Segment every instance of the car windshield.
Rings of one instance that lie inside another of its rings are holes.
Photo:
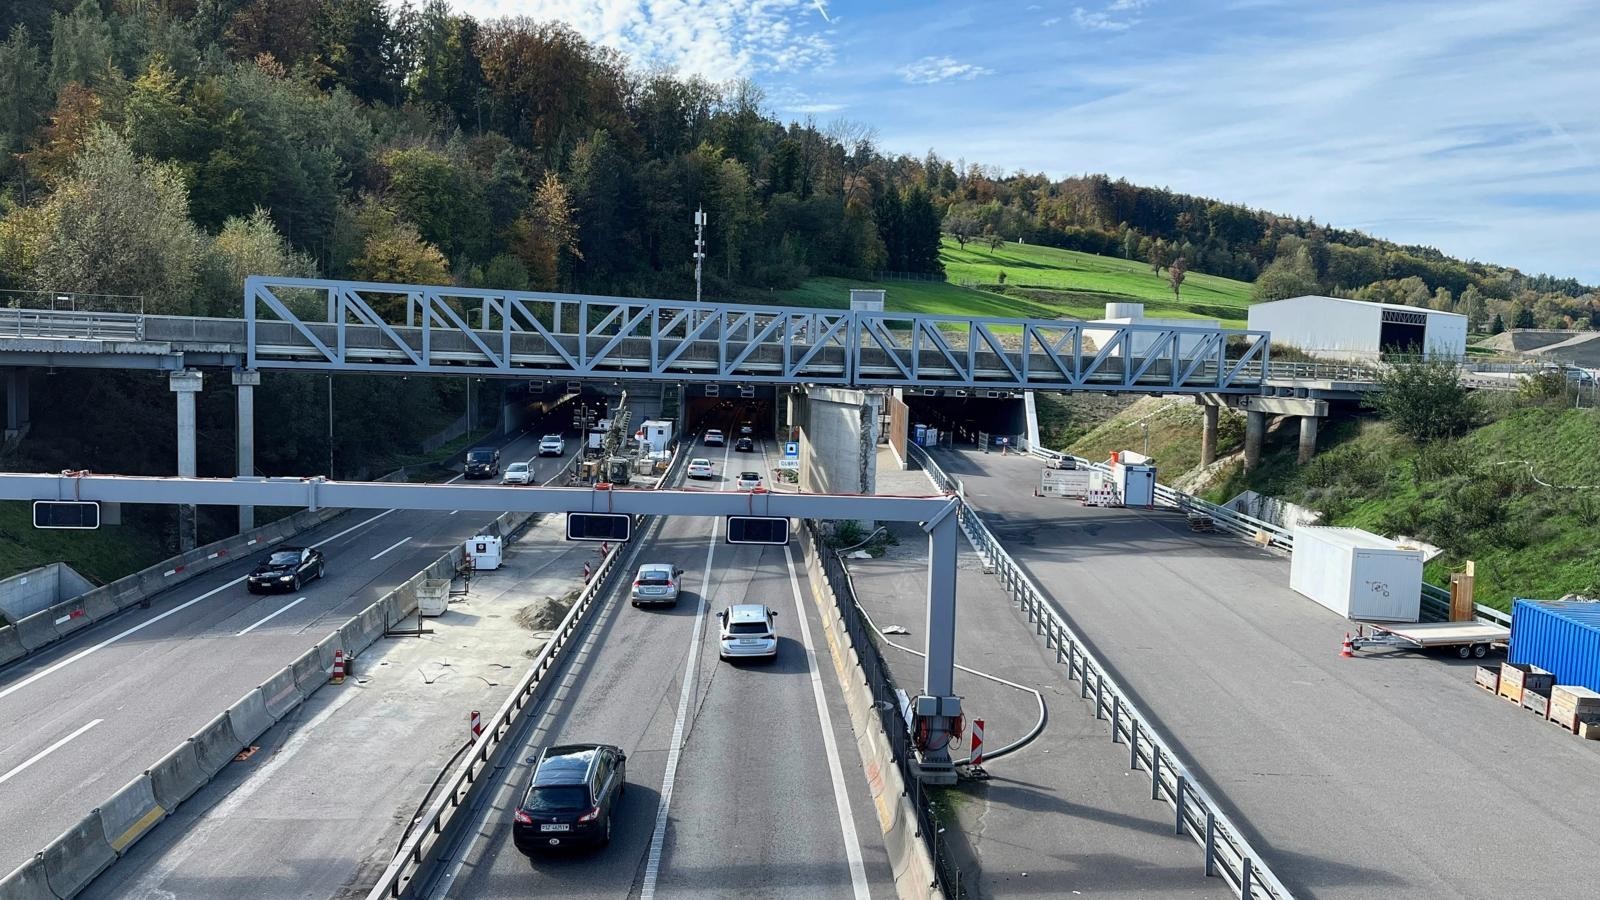
[[[760,481],[760,474],[753,472],[741,472],[741,479],[749,481]]]
[[[722,431],[713,429],[708,431],[707,434],[708,437],[718,437],[722,436]]]
[[[650,585],[655,586],[671,584],[671,572],[667,570],[647,570],[640,573],[639,582],[644,585]]]
[[[551,434],[543,437],[543,442],[552,443],[558,443],[563,439],[558,435]]]
[[[291,551],[278,551],[273,553],[270,557],[268,562],[272,565],[293,565],[298,563],[301,557],[300,550],[293,550]]]
[[[467,458],[467,462],[481,463],[492,462],[494,452],[490,450],[473,450],[468,453]]]
[[[691,466],[704,467],[709,467],[711,464],[708,459],[700,458],[691,460]]]
[[[768,625],[758,622],[736,622],[729,626],[729,633],[737,635],[762,635],[768,633]]]
[[[526,472],[529,468],[527,463],[514,463],[509,466],[507,471],[513,473],[522,472]]]
[[[590,807],[587,787],[582,785],[549,785],[536,787],[530,792],[525,805],[526,810],[533,813],[570,811],[586,809]]]

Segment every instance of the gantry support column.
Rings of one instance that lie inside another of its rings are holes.
[[[957,776],[947,748],[953,719],[961,715],[961,701],[954,693],[953,684],[956,619],[956,561],[958,553],[958,517],[953,504],[937,517],[924,523],[929,539],[928,593],[925,633],[925,659],[923,693],[913,701],[914,734],[926,736],[918,748],[919,777],[926,783],[954,784]]]
[[[182,370],[169,373],[169,388],[177,397],[177,474],[181,477],[195,477],[197,473],[196,428],[196,406],[195,395],[202,390],[202,373],[192,370]],[[182,553],[197,547],[196,518],[196,507],[191,504],[179,505],[179,548]]]
[[[255,475],[254,458],[254,437],[253,392],[261,383],[260,371],[235,369],[232,374],[232,382],[236,389],[237,471],[238,476],[249,477]],[[253,506],[240,505],[238,509],[239,532],[243,533],[254,527]]]

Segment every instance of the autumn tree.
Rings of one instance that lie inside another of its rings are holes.
[[[1180,291],[1188,270],[1188,261],[1180,256],[1167,267],[1167,276],[1176,301],[1180,300]]]
[[[951,235],[957,242],[961,249],[979,233],[979,227],[978,220],[967,211],[953,211],[946,216],[943,225],[943,230]]]
[[[555,173],[547,172],[537,188],[529,208],[513,227],[514,238],[517,254],[528,269],[530,283],[535,289],[551,290],[559,286],[563,259],[582,259],[575,219],[577,211],[571,200],[566,187]]]

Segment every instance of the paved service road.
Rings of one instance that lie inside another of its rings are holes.
[[[552,693],[536,711],[533,730],[487,803],[483,804],[432,893],[433,898],[591,897],[774,898],[892,898],[894,887],[849,721],[826,658],[819,663],[811,648],[826,650],[814,618],[797,598],[794,549],[722,544],[719,520],[666,519],[637,560],[673,562],[684,569],[684,593],[675,609],[637,609],[614,595],[600,613]],[[613,742],[626,750],[628,782],[610,847],[529,861],[510,842],[510,818],[531,773],[528,763],[546,745],[579,741]],[[724,664],[717,659],[715,613],[733,602],[764,601],[778,610],[779,655],[775,663]],[[716,448],[694,451],[714,459],[721,489],[728,489],[747,456]]]
[[[1600,809],[1600,744],[1580,740],[1474,687],[1471,665],[1451,658],[1374,650],[1346,660],[1337,655],[1349,623],[1288,589],[1289,559],[1226,535],[1192,535],[1176,512],[1086,508],[1073,501],[1031,496],[1042,463],[1023,456],[937,451],[936,461],[965,482],[967,499],[1144,708],[1177,744],[1292,891],[1316,898],[1565,897],[1600,881],[1600,857],[1594,853],[1594,810]]]
[[[319,545],[327,560],[327,575],[292,594],[250,595],[241,578],[261,558],[259,553],[199,577],[157,598],[150,610],[136,609],[86,630],[0,672],[0,820],[7,836],[0,844],[0,872],[9,872],[256,685],[324,638],[343,621],[419,571],[490,518],[480,513],[352,511],[293,539],[292,544]],[[538,436],[526,435],[503,448],[504,462],[533,457]],[[569,458],[533,459],[540,479],[553,477]]]

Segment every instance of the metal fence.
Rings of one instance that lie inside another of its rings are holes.
[[[141,314],[145,312],[143,295],[100,294],[65,291],[42,291],[6,289],[0,291],[0,308],[24,308],[28,309],[88,312],[116,312]]]
[[[134,341],[142,340],[144,335],[144,319],[136,314],[86,312],[61,309],[0,308],[0,337],[90,339]]]
[[[827,545],[824,534],[817,522],[807,519],[804,530],[805,537],[818,559],[861,665],[884,731],[916,816],[918,834],[933,855],[937,885],[950,900],[962,900],[968,896],[960,867],[953,858],[949,844],[942,837],[942,829],[936,819],[927,793],[912,765],[915,755],[912,737],[900,710],[899,697],[893,677],[878,648],[859,608],[855,588],[847,567]]]
[[[1196,781],[1185,764],[1090,651],[1047,596],[1015,562],[975,512],[964,503],[958,509],[959,522],[972,543],[1044,641],[1046,648],[1054,650],[1057,663],[1066,665],[1068,680],[1080,683],[1080,698],[1091,701],[1096,720],[1108,720],[1111,741],[1128,747],[1130,769],[1149,772],[1151,799],[1163,801],[1174,810],[1173,833],[1193,839],[1202,849],[1205,875],[1222,877],[1242,900],[1289,900],[1293,897],[1218,805]],[[953,488],[954,481],[924,452],[919,460],[940,484]]]

